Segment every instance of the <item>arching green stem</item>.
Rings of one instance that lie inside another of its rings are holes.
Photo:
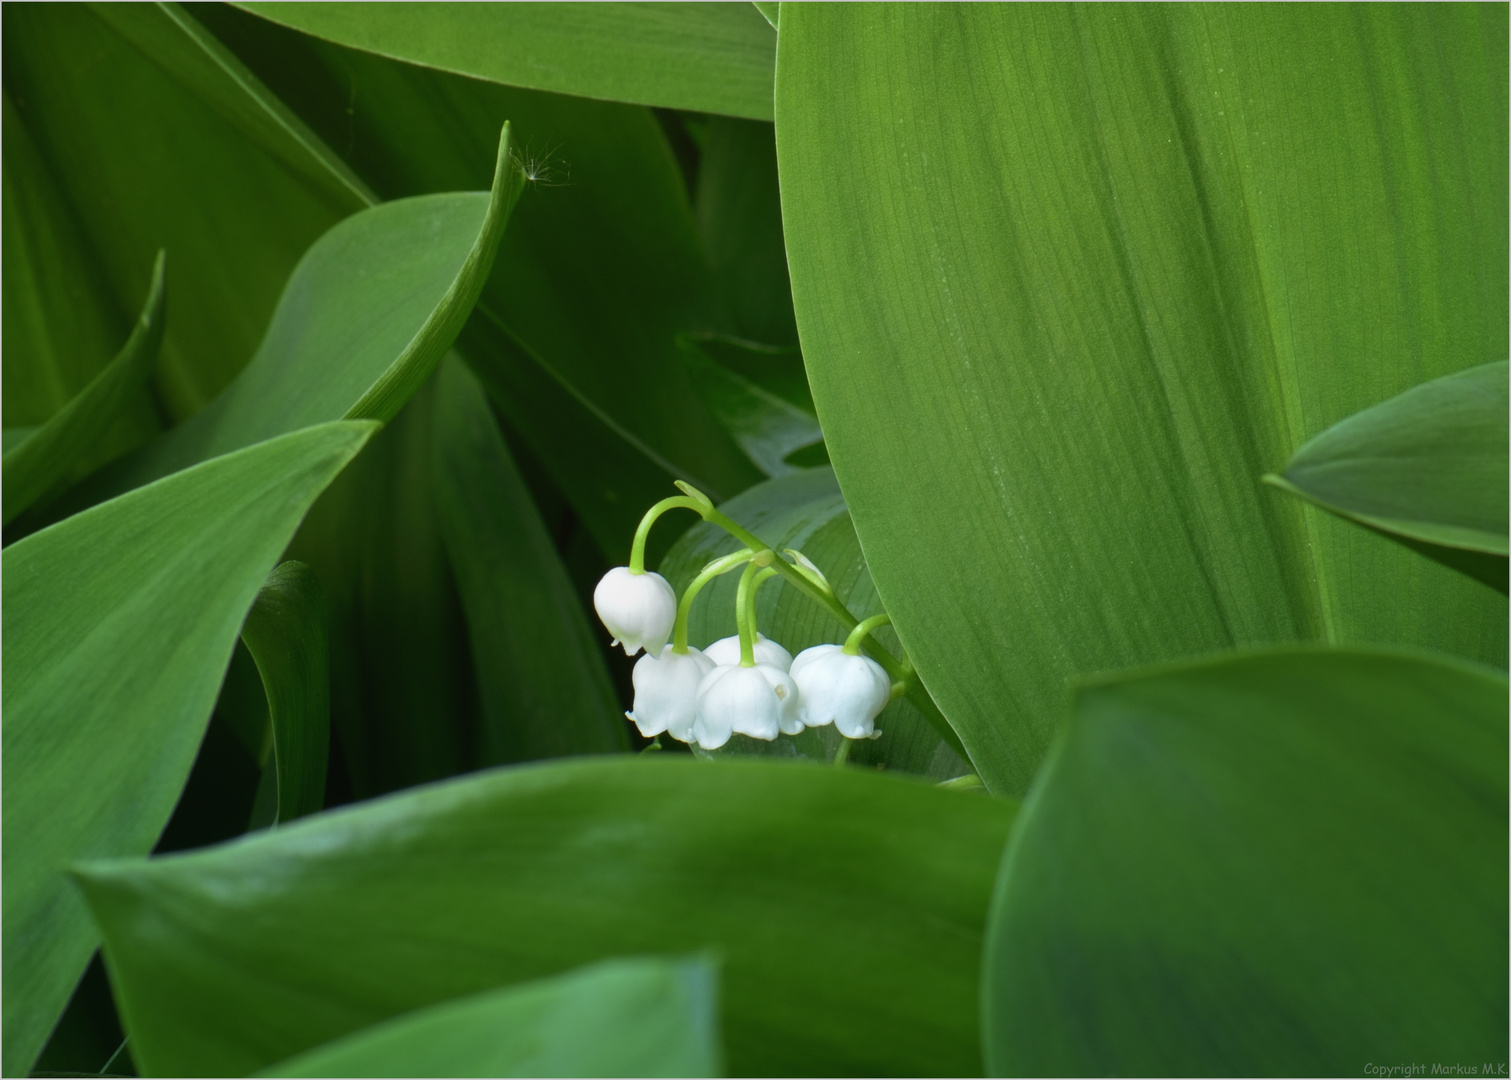
[[[862,621],[851,630],[842,650],[846,655],[859,655],[862,644],[867,636],[877,627],[891,623],[890,615],[883,613]]]
[[[742,623],[748,626],[749,639],[754,643],[757,639],[757,609],[756,604],[759,588],[764,582],[777,575],[777,571],[768,567],[755,575],[751,582],[747,604],[737,614]]]
[[[749,549],[744,550],[710,561],[685,589],[678,606],[673,634],[673,652],[685,655],[688,651],[687,637],[690,611],[694,598],[714,578],[734,569],[749,560],[754,553]]]
[[[964,760],[971,761],[959,738],[919,680],[915,678],[912,666],[906,659],[899,660],[872,639],[864,645],[865,652],[878,662],[893,680],[905,684],[907,697],[948,745]],[[772,567],[797,589],[831,614],[849,632],[860,622],[834,594],[819,587],[795,566],[777,557]],[[771,547],[714,507],[701,492],[682,481],[676,481],[677,486],[694,500],[696,510],[708,521],[723,529],[753,551],[772,551]]]
[[[708,512],[712,510],[712,504],[705,498],[697,498],[677,496],[661,500],[652,506],[641,519],[633,540],[628,568],[632,574],[641,574],[645,573],[644,562],[644,549],[651,527],[662,514],[672,509],[683,508],[694,510],[707,519]]]
[[[753,667],[755,663],[753,650],[754,642],[753,620],[744,616],[753,591],[752,586],[754,578],[758,570],[757,564],[752,559],[746,565],[738,584],[736,604],[737,625],[739,633],[741,662],[741,667]]]

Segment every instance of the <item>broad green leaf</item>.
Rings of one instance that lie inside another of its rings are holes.
[[[1460,662],[1395,650],[1271,650],[1119,676],[1080,689],[1073,716],[1025,805],[1001,866],[985,956],[983,1021],[988,1069],[994,1075],[1345,1075],[1403,1061],[1482,1066],[1504,1056],[1507,1042],[1507,685],[1503,675]]]
[[[1502,361],[1437,379],[1346,419],[1318,435],[1297,451],[1280,476],[1265,476],[1267,481],[1331,512],[1381,532],[1505,591],[1507,587],[1508,482],[1507,363]]]
[[[330,703],[327,616],[321,583],[311,568],[294,560],[275,567],[250,608],[240,634],[259,670],[270,719],[276,796],[273,823],[284,823],[323,808],[330,733]]]
[[[699,161],[695,206],[699,232],[734,327],[743,338],[773,345],[795,345],[797,337],[783,236],[773,126],[764,123],[717,117],[710,120]]]
[[[640,959],[609,960],[556,977],[474,995],[414,1012],[318,1048],[259,1074],[290,1077],[439,1076],[462,1077],[704,1077],[720,1075],[715,969],[707,960]]]
[[[101,437],[121,415],[133,405],[151,373],[161,344],[166,320],[165,305],[164,252],[158,252],[148,296],[133,331],[110,364],[48,421],[3,457],[4,504],[3,519],[7,524],[19,513],[68,479],[98,446]]]
[[[992,875],[1015,805],[854,770],[762,762],[706,763],[663,755],[505,768],[317,816],[254,838],[179,858],[91,865],[80,879],[107,937],[106,958],[138,1062],[150,1074],[241,1075],[389,1017],[463,994],[551,975],[594,960],[666,948],[669,932],[684,949],[711,948],[722,960],[722,1027],[731,1070],[736,1075],[970,1075],[980,1070],[977,991],[982,930]]]
[[[99,483],[110,492],[125,490],[198,462],[298,428],[342,418],[391,419],[427,377],[455,339],[487,277],[522,180],[511,160],[510,128],[506,122],[495,155],[496,168],[491,192],[424,196],[380,205],[345,218],[314,244],[291,275],[257,354],[230,386],[205,409],[110,469]]]
[[[476,741],[481,722],[466,622],[443,541],[432,463],[436,434],[434,375],[314,506],[287,554],[315,569],[326,591],[330,614],[332,722],[353,795],[361,799],[477,768]]]
[[[628,750],[626,722],[580,600],[509,453],[481,386],[454,356],[438,372],[433,430],[433,481],[439,521],[466,615],[484,719],[480,762],[494,764],[577,754]]]
[[[3,12],[4,85],[76,217],[120,313],[122,327],[100,360],[116,347],[147,289],[152,257],[159,248],[171,252],[174,271],[174,315],[154,384],[169,416],[179,420],[200,410],[229,383],[254,353],[285,282],[304,251],[349,209],[349,204],[332,205],[324,192],[271,155],[82,4],[7,7]]]
[[[713,360],[696,339],[680,338],[682,357],[696,389],[708,407],[754,464],[770,478],[798,471],[796,466],[788,463],[789,456],[800,450],[822,443],[823,435],[816,419],[792,403],[735,373]]]
[[[775,30],[779,25],[780,3],[776,0],[754,0],[754,5],[767,20]]]
[[[1507,650],[1505,600],[1398,546],[1265,490],[1258,477],[1328,425],[1421,381],[1507,356],[1507,10],[1459,6],[1268,6],[798,5],[783,11],[776,95],[784,225],[803,351],[829,450],[880,594],[919,670],[994,790],[1024,791],[1051,740],[1067,676],[1246,645],[1297,640],[1415,644],[1503,666]]]
[[[91,10],[200,100],[282,164],[313,185],[332,206],[348,212],[377,203],[377,199],[356,174],[216,38],[202,27],[183,4],[165,2],[129,4],[91,3]]]
[[[497,83],[584,97],[771,120],[775,35],[760,13],[741,3],[551,3],[474,4],[460,3],[245,3],[238,6],[308,34],[384,56]]]
[[[824,573],[838,597],[859,620],[883,611],[832,469],[815,468],[764,483],[721,505],[720,509],[778,550],[797,548]],[[907,697],[893,700],[876,720],[883,738],[854,745],[849,761],[947,779],[969,772],[971,767],[956,754]],[[781,579],[772,579],[756,594],[759,631],[796,654],[806,647],[828,642],[843,643],[847,631],[837,619]],[[658,568],[680,594],[708,561],[742,547],[734,538],[712,524],[698,523],[681,537]],[[689,644],[700,648],[735,633],[734,605],[738,574],[729,573],[707,585],[694,601],[689,620]],[[754,755],[832,760],[842,739],[831,725],[767,742],[736,734],[714,757]],[[900,659],[902,654],[894,632],[884,626],[874,634],[878,641]]]
[[[99,940],[81,899],[63,876],[73,860],[147,853],[179,798],[242,623],[263,581],[316,495],[361,447],[376,425],[346,422],[306,430],[215,460],[69,518],[4,549],[3,751],[5,760],[4,1072],[21,1076],[29,1068]]]
[[[130,313],[118,309],[82,236],[73,214],[7,93],[3,97],[4,274],[3,279],[3,397],[7,452],[14,447],[10,430],[39,427],[79,393],[109,362],[131,331]],[[159,426],[146,393],[139,393],[128,412],[110,432],[102,433],[97,457],[85,463],[84,468],[98,465],[156,433]],[[131,300],[135,312],[145,292]]]
[[[679,170],[655,117],[647,109],[526,91],[453,76],[321,42],[228,7],[199,13],[223,41],[331,145],[346,152],[353,167],[385,198],[477,186],[502,119],[511,118],[523,159],[546,159],[553,177],[535,181],[511,220],[499,257],[460,347],[508,422],[568,497],[605,552],[623,562],[640,513],[678,477],[724,498],[763,478],[708,411],[690,383],[676,347],[677,334],[716,327],[717,300]]]

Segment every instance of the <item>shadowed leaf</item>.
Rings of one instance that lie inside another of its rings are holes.
[[[102,437],[123,413],[137,403],[139,393],[150,376],[161,344],[166,320],[165,302],[164,253],[159,251],[147,299],[130,337],[110,364],[60,410],[3,457],[4,520],[7,524],[19,513],[69,479],[97,448]]]
[[[1422,654],[1353,650],[1264,652],[1117,676],[1079,690],[1074,714],[1025,806],[1000,870],[985,958],[984,1025],[988,1069],[995,1075],[1342,1075],[1379,1062],[1495,1062],[1507,1042],[1507,686],[1499,673]]]

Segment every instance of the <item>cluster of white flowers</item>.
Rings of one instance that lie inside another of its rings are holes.
[[[680,609],[672,586],[657,573],[618,567],[606,574],[595,589],[594,606],[607,629],[630,656],[646,649],[633,671],[634,708],[626,714],[646,737],[664,734],[711,750],[723,746],[735,732],[766,741],[833,723],[845,738],[876,738],[875,720],[892,696],[892,681],[880,664],[858,652],[864,629],[847,645],[825,644],[804,650],[795,659],[783,646],[754,631],[752,587],[744,647],[739,633],[700,650],[685,644],[686,611],[696,590],[713,575],[746,563],[746,576],[772,559],[769,550],[756,554],[747,551],[712,563],[686,591]]]

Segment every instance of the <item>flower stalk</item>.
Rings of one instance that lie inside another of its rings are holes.
[[[698,593],[713,579],[738,567],[749,560],[755,554],[748,548],[714,560],[707,564],[687,587],[679,603],[673,634],[673,652],[685,655],[688,651],[688,626],[691,606]]]
[[[855,656],[860,654],[862,644],[870,633],[880,626],[890,624],[892,619],[885,612],[865,620],[854,627],[849,634],[843,646],[843,652],[848,655]]]
[[[964,760],[970,761],[968,753],[932,698],[915,677],[912,665],[905,659],[899,660],[872,638],[867,638],[863,647],[865,652],[880,664],[893,681],[903,685],[903,693],[951,748]],[[836,596],[811,580],[797,567],[778,557],[771,565],[782,577],[832,615],[850,633],[860,622]],[[773,551],[771,547],[714,507],[701,492],[681,480],[675,485],[690,496],[696,505],[687,507],[697,510],[704,519],[723,529],[753,551]]]

